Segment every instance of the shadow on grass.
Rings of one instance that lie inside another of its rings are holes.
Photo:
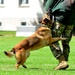
[[[26,68],[24,69],[31,70],[49,70],[46,68]]]
[[[37,70],[42,68],[26,68],[28,69]]]
[[[47,68],[28,68],[26,69],[33,70],[51,70]],[[55,71],[74,71],[75,73],[75,69],[68,69],[64,70],[53,70]],[[52,70],[54,69],[51,69]]]
[[[43,69],[41,68],[26,68],[24,69],[36,70]]]
[[[66,69],[68,70],[64,70],[67,71],[75,71],[75,69]]]

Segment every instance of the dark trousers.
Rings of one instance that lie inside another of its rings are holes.
[[[70,51],[70,47],[69,43],[71,40],[72,35],[73,25],[65,25],[58,23],[60,22],[55,22],[52,29],[52,36],[55,37],[64,37],[68,39],[62,41],[59,43],[60,42],[55,42],[54,44],[61,50],[57,50],[52,46],[50,46],[50,48],[53,54],[57,59],[63,54],[67,62],[68,60],[68,59]],[[61,43],[61,47],[60,44],[60,43]]]

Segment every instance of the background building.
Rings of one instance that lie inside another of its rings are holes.
[[[38,22],[41,18],[44,12],[43,6],[44,2],[45,1],[47,0],[0,0],[0,30],[15,31],[16,31],[18,26],[34,26],[39,27],[39,23]]]

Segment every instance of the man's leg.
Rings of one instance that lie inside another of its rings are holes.
[[[71,41],[72,35],[73,25],[69,25],[67,26],[66,27],[63,33],[62,37],[66,37],[67,39],[62,41],[63,51],[64,56],[67,62],[68,60],[70,49],[69,42]]]
[[[64,69],[68,67],[68,65],[63,54],[63,52],[62,52],[58,42],[55,43],[55,45],[61,50],[57,50],[52,46],[50,46],[51,50],[53,54],[56,58],[57,60],[58,58],[59,64],[55,69],[55,70]],[[64,30],[66,26],[59,23],[60,22],[55,22],[52,34],[54,38],[55,37],[60,37]]]
[[[66,26],[59,23],[60,22],[55,22],[52,29],[52,37],[61,37],[61,35],[63,32]],[[54,57],[59,58],[62,53],[63,55],[63,52],[62,52],[58,42],[53,43],[55,44],[55,47],[56,45],[59,49],[60,50],[56,50],[53,46],[50,46],[50,48],[54,56]]]

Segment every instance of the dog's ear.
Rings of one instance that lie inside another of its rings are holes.
[[[32,46],[40,41],[40,39],[36,37],[29,39],[29,46]]]

